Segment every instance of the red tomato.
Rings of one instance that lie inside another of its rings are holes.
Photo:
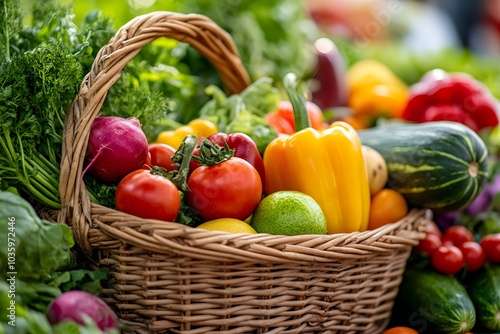
[[[129,174],[121,180],[117,187],[116,194],[116,209],[123,212],[147,219],[156,219],[168,221],[173,221],[176,217],[180,208],[180,197],[178,189],[173,182],[163,176],[151,174],[148,170],[140,169]]]
[[[444,232],[442,236],[442,240],[443,244],[448,244],[450,241],[452,245],[459,247],[463,243],[469,241],[473,241],[474,238],[472,233],[463,225],[454,225],[456,226],[451,226],[447,228]]]
[[[153,143],[149,145],[149,151],[151,155],[151,165],[160,167],[164,168],[168,171],[175,170],[178,168],[174,166],[173,167],[173,163],[171,159],[174,154],[175,154],[176,150],[169,145],[162,143]]]
[[[188,187],[192,190],[185,193],[187,204],[197,212],[205,220],[211,220],[219,218],[234,218],[243,220],[249,217],[253,212],[260,201],[262,194],[262,185],[260,177],[256,169],[249,163],[242,158],[233,157],[228,160],[222,162],[211,166],[200,166],[193,171],[188,180]]]
[[[275,112],[271,112],[265,115],[267,123],[273,127],[278,133],[283,134],[293,134],[295,131],[295,125],[291,124],[289,119],[286,119],[281,117]]]
[[[482,267],[486,259],[485,253],[480,244],[474,241],[467,241],[462,244],[459,248],[462,252],[467,270],[470,272],[476,271]]]
[[[293,107],[290,101],[284,100],[279,102],[277,111],[266,116],[268,123],[275,128],[278,133],[289,134],[293,134],[295,131],[295,124],[294,120]],[[306,101],[306,108],[311,128],[319,130],[325,129],[323,113],[320,107],[314,103],[310,101]]]
[[[496,234],[491,234],[484,236],[480,242],[480,244],[485,252],[486,258],[489,262],[497,264],[500,263],[500,233],[494,233]]]
[[[438,271],[445,274],[454,274],[458,273],[464,264],[464,258],[462,253],[458,247],[451,245],[441,245],[433,254],[431,260],[433,267]]]
[[[143,169],[150,170],[152,168],[151,161],[151,154],[148,150],[148,153],[146,161],[142,168]]]
[[[442,245],[441,239],[435,234],[433,233],[427,232],[425,238],[421,240],[417,246],[417,251],[430,257],[431,257],[434,252]]]

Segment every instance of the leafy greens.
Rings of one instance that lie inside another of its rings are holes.
[[[106,28],[106,20],[93,14],[86,21],[84,30],[78,30],[71,21],[73,17],[69,7],[64,7],[52,1],[43,2],[35,7],[31,26],[22,27],[22,17],[17,1],[6,0],[0,10],[0,20],[2,27],[0,31],[0,120],[1,127],[0,140],[0,171],[1,189],[15,187],[44,206],[56,209],[60,207],[59,192],[59,168],[64,120],[67,109],[75,97],[84,74],[84,67],[90,66],[89,62],[96,45],[109,38]]]
[[[96,271],[90,271],[83,268],[75,261],[74,248],[75,243],[68,225],[53,223],[40,219],[31,205],[18,195],[8,192],[0,192],[0,244],[5,246],[0,248],[0,305],[11,304],[7,294],[2,291],[10,291],[7,283],[14,276],[15,282],[16,327],[17,333],[30,332],[22,328],[31,329],[33,333],[51,333],[46,331],[46,319],[42,318],[48,306],[53,299],[65,291],[77,289],[86,291],[97,295],[102,290],[101,281],[107,279],[107,272],[104,268]],[[3,326],[7,319],[2,316],[0,321]]]

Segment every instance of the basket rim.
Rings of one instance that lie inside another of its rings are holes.
[[[331,234],[305,234],[292,236],[274,235],[263,233],[253,234],[206,230],[177,223],[150,219],[143,219],[95,204],[97,214],[93,216],[94,233],[107,236],[111,239],[120,240],[127,244],[156,254],[188,256],[192,258],[217,258],[229,261],[260,261],[265,259],[266,263],[279,262],[325,262],[346,259],[360,259],[395,251],[403,248],[416,246],[425,236],[426,225],[430,218],[430,211],[426,209],[412,209],[407,216],[397,222],[384,225],[376,229],[356,232]],[[92,247],[99,249],[99,241]]]

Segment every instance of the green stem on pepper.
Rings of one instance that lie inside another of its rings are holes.
[[[296,131],[297,132],[303,129],[310,127],[309,119],[306,107],[306,102],[303,96],[299,94],[297,90],[298,84],[296,75],[292,73],[287,73],[284,78],[284,87],[286,91],[291,103],[293,107],[295,127]]]

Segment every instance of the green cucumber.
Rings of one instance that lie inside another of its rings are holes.
[[[405,311],[411,321],[422,326],[421,330],[426,333],[445,333],[458,334],[465,333],[472,329],[476,322],[476,312],[473,304],[466,291],[465,287],[453,276],[445,275],[429,270],[406,269],[403,280],[400,286],[398,297],[398,301]]]
[[[489,330],[500,331],[500,265],[492,265],[488,264],[479,272],[477,276],[473,278],[467,288],[470,297],[476,308],[476,314],[480,323]]]
[[[462,209],[475,199],[487,181],[488,173],[488,153],[485,143],[476,133],[466,126],[456,122],[440,121],[417,124],[407,123],[398,123],[367,129],[359,132],[359,137],[363,145],[371,147],[380,153],[386,161],[389,175],[387,186],[401,193],[411,205],[428,208],[441,212],[450,212]]]

